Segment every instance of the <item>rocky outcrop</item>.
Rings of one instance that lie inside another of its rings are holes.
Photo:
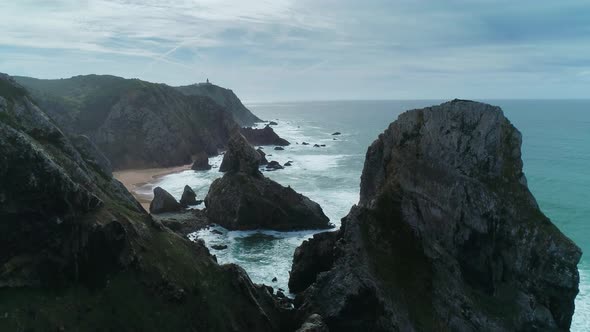
[[[192,166],[191,169],[197,171],[210,170],[212,167],[209,163],[208,155],[204,153],[200,153],[196,155],[196,156]]]
[[[191,163],[191,156],[201,154],[216,155],[218,150],[224,147],[231,130],[237,124],[226,109],[207,96],[193,95],[186,95],[170,86],[110,76],[89,75],[57,80],[40,80],[22,77],[18,80],[32,92],[35,99],[43,109],[47,110],[52,119],[65,129],[68,135],[86,135],[109,159],[114,169],[135,168],[164,167],[184,165]]]
[[[200,204],[199,203],[196,199],[197,195],[196,194],[190,186],[186,185],[185,185],[181,199],[179,203],[183,206],[196,205]]]
[[[320,313],[331,330],[344,331],[419,331],[442,330],[464,331],[569,330],[579,279],[577,265],[581,255],[580,249],[559,231],[541,211],[527,187],[521,160],[521,135],[497,107],[469,101],[455,100],[442,105],[404,112],[368,149],[362,176],[360,201],[343,220],[341,230],[332,243],[335,254],[333,266],[326,272],[316,274],[316,281],[296,297],[300,320],[312,313]],[[319,251],[330,244],[314,239],[303,247],[302,252]],[[301,259],[292,270],[298,271],[311,263]]]
[[[311,314],[306,320],[299,329],[296,330],[296,332],[329,332],[328,328],[325,324],[321,316],[317,314]]]
[[[226,89],[210,83],[201,83],[186,86],[176,87],[177,90],[187,95],[208,97],[215,101],[218,104],[224,107],[225,111],[229,113],[240,126],[251,126],[257,122],[263,122],[248,110],[242,103],[232,90]]]
[[[153,188],[154,197],[149,206],[150,213],[155,214],[170,212],[177,212],[182,209],[182,205],[169,193],[165,190],[160,187]]]
[[[246,140],[240,133],[236,132],[228,142],[228,150],[224,156],[222,167],[226,174],[212,183],[205,201],[207,214],[211,221],[229,229],[235,230],[256,229],[261,228],[278,230],[317,229],[330,228],[329,220],[324,214],[320,206],[306,197],[297,193],[289,187],[285,187],[263,176],[258,169],[260,161],[260,155]]]
[[[267,171],[272,171],[281,169],[285,169],[284,168],[279,162],[275,161],[271,161],[267,163],[266,168]]]
[[[263,166],[264,165],[268,164],[268,160],[266,158],[266,153],[261,149],[259,147],[256,151],[258,152],[260,156],[260,160],[259,165]]]
[[[262,158],[261,154],[252,147],[239,132],[234,132],[234,133],[228,142],[228,148],[222,160],[219,170],[222,172],[241,172],[250,175],[255,175],[259,173],[259,167]]]
[[[241,132],[244,137],[253,145],[267,145],[286,146],[291,144],[288,141],[278,136],[271,127],[268,125],[261,129],[256,129],[248,127],[241,128]]]
[[[290,273],[289,284],[288,282],[290,292],[294,293],[298,293],[304,290],[314,282],[319,273],[330,270],[332,268],[336,254],[334,245],[339,233],[337,232],[324,232],[315,234],[312,239],[304,241],[294,252],[293,261],[293,267]]]
[[[32,100],[25,91],[6,75],[0,74],[0,304],[1,312],[0,331],[160,331],[164,330],[185,331],[275,331],[294,330],[294,326],[284,326],[289,314],[278,306],[279,302],[264,287],[253,284],[243,270],[234,266],[219,266],[203,244],[191,242],[176,234],[146,213],[129,192],[117,181],[97,166],[96,156],[75,146]]]

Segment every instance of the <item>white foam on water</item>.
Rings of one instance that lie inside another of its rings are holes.
[[[261,283],[272,286],[276,290],[282,289],[288,295],[288,282],[293,252],[303,241],[324,230],[313,230],[290,232],[283,232],[264,230],[242,231],[229,231],[220,226],[216,226],[209,229],[204,229],[189,235],[190,240],[202,239],[209,248],[211,253],[215,255],[220,264],[234,263],[243,267],[255,283]],[[219,250],[211,249],[215,245],[228,245],[227,249]],[[212,229],[222,233],[221,234],[213,233]]]
[[[579,293],[576,298],[575,303],[575,311],[572,322],[571,329],[572,332],[585,332],[590,331],[590,268],[580,264],[579,269],[580,276]]]

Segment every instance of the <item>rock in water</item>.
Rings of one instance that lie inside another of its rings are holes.
[[[169,193],[165,190],[160,187],[157,187],[153,189],[154,197],[149,207],[150,213],[156,214],[160,213],[171,212],[176,212],[182,210],[182,205]]]
[[[197,195],[196,194],[190,186],[186,185],[185,185],[183,193],[181,197],[180,204],[185,207],[191,205],[198,205],[198,201],[196,199]]]
[[[313,313],[321,314],[331,331],[390,331],[425,330],[478,331],[569,330],[579,279],[577,267],[581,254],[580,249],[557,229],[541,211],[526,184],[521,157],[521,134],[504,116],[500,108],[471,101],[453,100],[442,105],[404,112],[368,149],[361,179],[360,201],[343,220],[341,231],[332,242],[335,255],[331,270],[318,274],[324,268],[316,268],[316,281],[295,298],[301,320]],[[325,251],[315,247],[329,247],[325,240],[313,239],[300,249],[308,253]],[[304,259],[294,263],[293,271],[306,270],[308,281],[311,263]]]
[[[260,161],[260,155],[246,140],[240,133],[236,132],[231,138],[228,145],[228,150],[224,156],[222,167],[227,173],[221,178],[214,181],[211,185],[205,201],[207,214],[210,220],[228,229],[256,229],[260,228],[280,230],[313,229],[319,229],[331,227],[327,218],[319,205],[303,195],[297,193],[289,187],[285,187],[263,176],[258,169]]]
[[[241,132],[251,144],[256,145],[267,145],[286,146],[291,144],[288,141],[278,136],[271,127],[268,125],[261,129],[256,129],[247,127],[245,128],[241,128]]]
[[[227,151],[224,155],[220,168],[220,172],[241,172],[252,175],[256,175],[259,174],[259,167],[261,160],[261,154],[254,149],[243,136],[236,130],[232,135],[228,142],[228,147]]]
[[[199,153],[196,157],[191,169],[196,171],[209,170],[213,167],[209,164],[209,160],[207,154],[203,153]]]
[[[268,160],[266,158],[266,153],[260,148],[259,147],[256,151],[258,152],[260,156],[260,160],[259,165],[264,165],[268,164]]]
[[[271,161],[267,163],[266,168],[267,171],[271,171],[280,169],[284,169],[284,168],[279,162],[275,161]]]

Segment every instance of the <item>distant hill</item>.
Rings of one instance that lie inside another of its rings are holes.
[[[213,99],[217,103],[225,107],[233,116],[235,121],[242,126],[250,126],[257,122],[262,122],[262,120],[257,117],[246,108],[232,90],[228,89],[209,83],[201,83],[192,85],[176,87],[178,90],[187,95],[207,96]]]
[[[231,129],[237,125],[229,111],[209,97],[198,95],[187,95],[170,86],[137,80],[104,75],[75,76],[68,79],[44,80],[25,77],[15,77],[16,81],[28,89],[38,104],[67,132],[74,134],[86,134],[106,154],[115,169],[143,167],[166,167],[189,163],[193,155],[204,152],[212,156],[225,145]]]

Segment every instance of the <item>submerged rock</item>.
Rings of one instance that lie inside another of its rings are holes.
[[[278,123],[274,121],[271,121],[267,124],[270,125],[278,125]]]
[[[196,194],[190,186],[186,185],[185,185],[182,196],[181,197],[180,204],[185,207],[191,205],[198,205],[199,203],[196,199],[197,195]]]
[[[250,127],[241,128],[241,132],[251,144],[256,145],[267,145],[286,146],[291,144],[288,141],[278,136],[271,127],[268,125],[261,129],[248,128]]]
[[[182,205],[169,193],[165,190],[160,187],[153,188],[154,197],[149,207],[150,213],[156,214],[160,213],[171,212],[176,212],[182,210]]]
[[[279,146],[275,147],[274,150],[276,150],[280,151],[284,150],[284,148]]]
[[[226,245],[212,245],[211,248],[215,250],[224,250],[228,248],[228,246]]]
[[[341,231],[332,239],[312,239],[297,250],[293,268],[297,289],[304,288],[315,273],[315,281],[296,297],[300,320],[312,313],[320,313],[331,330],[338,331],[452,330],[461,331],[569,330],[579,278],[576,266],[581,256],[581,250],[557,229],[541,211],[527,187],[521,160],[521,135],[497,107],[469,101],[455,100],[442,105],[404,112],[368,149],[361,179],[360,201],[343,220]],[[319,251],[318,260],[323,259],[325,250],[334,252],[332,268],[312,267],[313,259],[301,258]],[[307,282],[299,282],[305,274]]]
[[[258,169],[260,155],[245,139],[241,134],[235,133],[230,140],[227,152],[224,159],[224,164],[228,165],[226,174],[212,183],[205,201],[207,214],[211,221],[231,230],[257,229],[261,228],[278,230],[319,229],[332,227],[319,205],[303,195],[297,193],[289,187],[285,187],[263,176]],[[276,162],[272,161],[268,164],[273,168]]]
[[[341,133],[339,132],[335,132],[331,135],[336,136],[341,135]]]
[[[197,171],[209,170],[213,167],[209,164],[209,159],[206,153],[200,153],[198,154],[197,154],[192,166],[191,169]]]

